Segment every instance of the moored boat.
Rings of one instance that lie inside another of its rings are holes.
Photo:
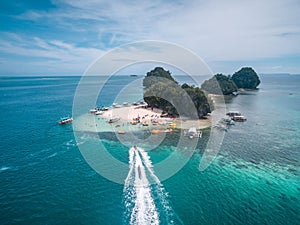
[[[89,112],[93,114],[95,114],[97,111],[97,109],[91,109]]]
[[[228,111],[230,112],[226,113],[226,115],[231,117],[236,116],[241,116],[241,112],[237,111]]]
[[[113,103],[112,106],[114,108],[120,108],[122,106],[117,103]]]
[[[101,115],[105,112],[103,111],[98,111],[94,114],[97,115]]]
[[[220,122],[221,123],[227,125],[234,125],[234,121],[230,118],[222,118]]]
[[[246,117],[242,116],[238,115],[240,116],[234,116],[233,115],[232,120],[240,122],[243,122],[247,120]]]
[[[167,126],[170,128],[175,128],[177,124],[176,123],[172,123]]]
[[[150,124],[147,122],[143,122],[142,125],[144,126],[148,126]]]
[[[164,130],[164,133],[171,133],[173,131],[170,127],[169,129]]]
[[[108,121],[108,123],[114,123],[120,120],[120,118],[118,117],[114,118],[113,118]]]
[[[188,131],[184,131],[184,136],[188,136],[190,139],[197,138],[201,138],[202,136],[202,131],[198,129],[194,128],[196,127],[191,127]]]
[[[219,124],[216,124],[212,127],[215,128],[216,128],[222,131],[226,131],[227,132],[228,131],[227,126],[226,124],[222,124],[218,123]]]
[[[135,120],[133,121],[131,121],[130,124],[135,125],[137,125],[139,122]]]
[[[123,130],[120,130],[119,129],[118,134],[124,134],[127,133]]]
[[[72,123],[73,119],[72,117],[64,117],[62,118],[57,122],[62,125],[63,124],[68,124]]]

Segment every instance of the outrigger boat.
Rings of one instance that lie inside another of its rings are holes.
[[[62,118],[57,122],[62,125],[64,124],[68,124],[72,123],[73,119],[72,117],[64,117]]]

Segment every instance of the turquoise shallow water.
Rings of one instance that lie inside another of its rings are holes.
[[[177,224],[299,224],[300,204],[299,166],[300,150],[300,76],[286,76],[266,75],[261,77],[262,83],[258,91],[247,92],[227,101],[227,109],[242,111],[248,119],[248,122],[235,124],[225,135],[224,141],[217,159],[202,173],[198,169],[202,154],[209,136],[209,131],[205,131],[194,155],[182,169],[172,177],[162,182],[164,189],[162,193],[157,192],[157,186],[153,185],[151,189],[160,219],[161,224],[168,224],[171,219]],[[79,77],[59,77],[55,78],[39,77],[23,77],[9,78],[1,77],[0,82],[0,148],[0,224],[129,224],[129,219],[124,204],[123,185],[114,183],[102,177],[88,166],[77,147],[98,136],[90,133],[83,133],[79,143],[76,143],[71,126],[60,126],[55,123],[60,116],[71,114],[73,98]],[[97,102],[102,105],[110,105],[114,100],[114,96],[123,86],[138,78],[124,76],[111,79]],[[162,145],[148,153],[153,164],[161,161],[174,152],[179,133],[167,136]],[[128,164],[128,148],[120,143],[112,134],[107,133],[101,136],[106,147],[116,159]],[[167,214],[165,205],[171,208]],[[185,158],[181,153],[175,157]],[[129,97],[141,98],[138,94]],[[181,82],[186,78],[180,77]],[[163,204],[162,199],[168,202]]]

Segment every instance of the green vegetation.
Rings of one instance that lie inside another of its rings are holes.
[[[194,119],[201,118],[211,111],[209,103],[203,91],[198,87],[191,86],[184,84],[181,86],[176,82],[169,72],[160,67],[156,67],[155,69],[147,73],[147,76],[144,78],[143,83],[146,88],[144,95],[144,101],[151,107],[162,109],[166,113],[172,116],[177,116],[179,115],[188,117]]]
[[[206,115],[211,112],[213,105],[212,101],[209,101],[209,100],[203,91],[198,87],[190,86],[185,83],[181,87],[188,95],[191,99],[197,111],[198,117],[200,118]]]
[[[257,74],[252,68],[248,67],[245,67],[233,74],[232,79],[234,81],[238,88],[255,89],[256,89],[259,84],[260,84],[260,80]]]
[[[235,84],[231,79],[230,76],[226,76],[222,74],[217,74],[208,80],[204,81],[204,82],[201,86],[201,88],[209,93],[214,94],[221,94],[228,95],[232,94],[238,90],[236,85]]]
[[[144,97],[144,101],[147,102],[150,107],[162,109],[166,113],[172,116],[176,116],[180,115],[195,119],[204,117],[211,112],[213,104],[207,98],[203,90],[211,94],[228,95],[233,94],[239,90],[237,88],[256,89],[260,82],[259,77],[253,69],[248,67],[243,68],[234,74],[232,77],[221,74],[217,74],[202,84],[201,88],[184,84],[181,87],[176,80],[172,77],[170,72],[165,70],[161,67],[156,67],[156,68],[147,73],[147,74],[143,81],[143,84],[145,88]]]
[[[165,70],[161,67],[156,67],[156,68],[147,73],[147,74],[143,81],[143,86],[147,88],[149,87],[156,82],[156,80],[151,78],[165,78],[174,82],[177,83],[171,75],[171,73],[170,72]]]
[[[217,74],[208,80],[205,81],[201,86],[201,88],[209,93],[213,94],[217,94],[230,95],[238,91],[239,88],[254,89],[256,89],[259,84],[260,84],[260,80],[258,76],[254,70],[249,67],[245,67],[232,75],[234,76],[226,76],[222,74]]]

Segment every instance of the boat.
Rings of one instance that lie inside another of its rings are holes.
[[[116,117],[111,119],[107,122],[110,123],[114,123],[120,120],[120,117]]]
[[[152,134],[165,133],[170,133],[174,130],[170,129],[160,130],[154,129],[156,130],[152,130],[151,132]]]
[[[171,133],[173,130],[169,128],[169,129],[164,130],[164,133]]]
[[[160,133],[159,130],[152,130],[151,132],[152,134],[156,134]]]
[[[240,122],[243,122],[247,120],[246,117],[239,115],[235,116],[234,117],[233,115],[232,120]]]
[[[176,123],[172,123],[168,125],[168,127],[173,128],[177,127],[176,126]]]
[[[101,111],[98,111],[94,114],[97,115],[101,115],[105,112]]]
[[[158,124],[158,120],[156,119],[151,119],[151,123],[154,125],[157,125]]]
[[[64,124],[68,124],[72,123],[73,119],[72,117],[64,117],[62,118],[57,122],[62,125]]]
[[[113,102],[112,107],[116,108],[120,108],[122,106],[116,103],[114,103]]]
[[[234,125],[235,124],[233,120],[230,118],[222,118],[220,121],[220,123],[227,125]]]
[[[151,131],[152,134],[164,133],[166,131],[164,130],[155,130],[157,129]]]
[[[94,114],[98,111],[95,109],[91,109],[89,112],[93,114]]]
[[[202,136],[202,131],[198,129],[198,131],[195,127],[191,127],[188,131],[184,131],[184,136],[188,136],[190,139],[197,138],[201,138]]]
[[[216,128],[223,131],[228,131],[227,126],[228,125],[222,124],[216,124],[212,127],[215,128]]]
[[[124,134],[127,133],[123,130],[120,130],[119,129],[118,134]]]
[[[226,115],[231,117],[236,116],[241,116],[241,113],[238,111],[228,111],[230,112],[226,113]]]
[[[143,122],[142,125],[144,126],[148,126],[149,125],[148,122]]]
[[[129,103],[127,102],[123,102],[123,106],[129,106]]]
[[[162,113],[160,116],[161,118],[168,117],[168,113]]]
[[[142,179],[142,177],[140,165],[138,165],[138,171],[139,179]]]

